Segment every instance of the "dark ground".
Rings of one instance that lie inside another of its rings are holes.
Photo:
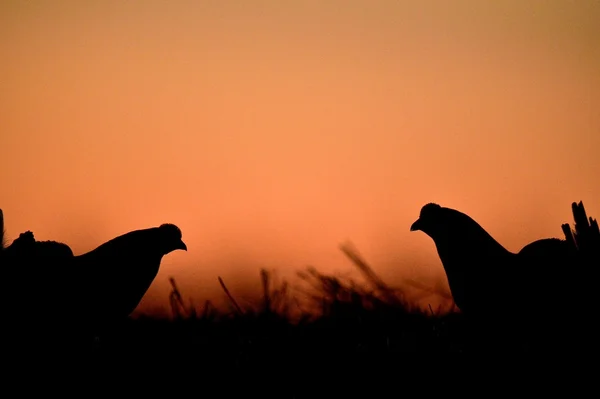
[[[311,270],[304,275],[315,287],[306,303],[314,305],[311,312],[299,313],[294,296],[287,291],[285,282],[274,288],[268,273],[260,273],[265,287],[263,298],[253,309],[242,309],[230,294],[231,311],[219,312],[210,306],[199,309],[186,308],[175,285],[170,298],[174,317],[170,319],[143,317],[127,319],[105,331],[98,339],[72,334],[75,324],[68,323],[65,330],[55,329],[52,323],[43,327],[33,314],[18,325],[3,324],[3,331],[17,331],[11,338],[5,334],[1,344],[5,386],[16,384],[19,390],[64,394],[71,391],[80,396],[95,394],[105,389],[112,395],[122,391],[123,382],[136,395],[147,392],[156,394],[167,385],[171,395],[192,393],[207,397],[259,396],[263,398],[287,398],[352,397],[367,394],[379,396],[399,396],[413,393],[448,394],[457,387],[461,395],[473,390],[517,389],[522,393],[525,385],[535,393],[540,393],[540,387],[548,390],[549,374],[540,374],[543,367],[559,374],[596,361],[595,352],[584,345],[572,352],[571,361],[553,341],[541,336],[541,345],[533,351],[524,350],[522,336],[510,340],[504,332],[505,323],[493,318],[491,324],[473,330],[473,324],[458,312],[436,315],[433,310],[417,310],[403,300],[402,291],[387,290],[379,284],[377,289],[344,282]],[[542,384],[538,384],[536,375],[542,375]]]
[[[316,364],[326,368],[367,367],[412,355],[424,356],[501,355],[505,354],[522,355],[534,349],[525,345],[526,339],[518,334],[511,339],[505,331],[506,323],[492,317],[489,324],[476,326],[457,310],[437,315],[432,309],[424,310],[413,307],[402,299],[401,291],[370,290],[311,270],[303,276],[313,282],[314,292],[305,293],[304,297],[309,299],[302,312],[284,283],[273,289],[269,274],[263,271],[261,275],[265,289],[261,302],[254,308],[242,309],[223,284],[224,289],[230,300],[231,308],[229,312],[217,311],[208,302],[202,310],[186,307],[174,282],[170,299],[173,312],[173,318],[136,317],[126,319],[107,328],[95,338],[89,335],[66,336],[75,332],[76,324],[61,325],[66,329],[56,329],[51,320],[44,325],[33,318],[24,318],[16,328],[21,331],[14,342],[5,340],[5,349],[16,350],[34,357],[51,353],[56,356],[77,354],[92,358],[126,359],[149,355],[159,358],[176,358],[199,359],[203,362],[230,370],[259,368],[271,371],[300,364]],[[549,353],[557,350],[557,344],[544,336],[547,326],[541,326],[536,350]]]

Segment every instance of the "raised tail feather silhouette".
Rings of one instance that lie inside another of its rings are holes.
[[[0,250],[3,250],[5,247],[5,237],[4,222],[4,218],[2,209],[0,209]]]

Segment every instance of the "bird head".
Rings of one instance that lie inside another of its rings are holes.
[[[433,238],[438,235],[443,227],[444,214],[440,205],[433,203],[428,203],[422,207],[419,218],[410,226],[410,231],[422,231]]]
[[[182,240],[182,232],[176,225],[167,223],[163,224],[159,227],[160,237],[160,246],[162,251],[165,255],[175,250],[182,250],[187,251],[187,246]]]
[[[434,203],[428,203],[422,207],[419,218],[412,224],[410,230],[415,231],[419,230],[424,232],[435,242],[437,247],[452,247],[454,251],[460,248],[466,251],[476,247],[480,251],[491,251],[496,254],[502,253],[504,256],[507,250],[500,244],[482,227],[473,219],[469,216],[457,210],[441,206]]]
[[[33,233],[30,231],[26,231],[28,232],[21,233],[19,237],[13,241],[13,243],[6,249],[11,252],[18,251],[25,253],[29,251],[33,250],[36,242]]]

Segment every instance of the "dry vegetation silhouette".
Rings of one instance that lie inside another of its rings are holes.
[[[86,313],[76,296],[60,295],[64,309],[59,314],[43,311],[43,304],[48,300],[22,287],[21,282],[8,279],[6,271],[17,264],[11,254],[17,251],[20,241],[31,243],[33,236],[29,231],[7,246],[3,234],[0,261],[4,287],[13,287],[3,292],[4,328],[3,347],[19,345],[21,351],[39,352],[54,351],[127,356],[141,353],[194,355],[215,366],[239,370],[259,367],[266,373],[292,364],[310,364],[326,369],[361,364],[372,365],[398,353],[515,353],[569,351],[585,351],[596,348],[596,339],[593,333],[597,301],[593,277],[600,259],[600,234],[596,220],[587,218],[582,202],[572,204],[574,229],[567,223],[562,225],[566,245],[572,253],[569,264],[559,264],[562,279],[573,285],[538,288],[543,284],[557,284],[560,278],[544,279],[544,265],[535,263],[538,280],[530,276],[525,285],[535,292],[548,297],[517,296],[504,307],[492,302],[478,312],[463,312],[449,297],[446,306],[421,308],[415,305],[415,290],[421,295],[449,296],[441,289],[408,279],[402,288],[389,287],[350,242],[339,247],[362,276],[362,281],[324,274],[312,267],[298,272],[299,284],[279,279],[274,271],[260,270],[262,289],[260,300],[251,305],[242,306],[220,276],[218,281],[227,299],[229,309],[218,309],[208,300],[200,308],[184,298],[174,278],[170,279],[172,289],[168,299],[172,317],[128,317],[95,330],[83,330],[77,326]],[[475,301],[469,295],[476,280],[467,280],[462,288],[450,281],[454,295],[463,301]],[[501,300],[515,292],[510,285],[491,287]],[[503,283],[511,284],[520,276],[514,272]],[[68,291],[69,286],[53,279],[55,284]],[[57,287],[40,291],[49,296]],[[49,279],[50,267],[43,279]],[[71,279],[68,284],[78,284]]]

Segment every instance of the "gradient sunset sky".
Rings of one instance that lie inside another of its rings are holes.
[[[222,294],[216,278],[221,275],[235,295],[259,287],[259,268],[277,269],[284,278],[311,264],[323,272],[349,272],[353,268],[337,246],[349,238],[386,282],[399,285],[403,278],[443,278],[443,270],[432,240],[423,233],[408,231],[424,203],[434,202],[468,213],[509,250],[516,251],[529,242],[544,237],[562,237],[560,223],[572,223],[571,202],[583,200],[589,215],[600,218],[600,1],[529,1],[273,0],[121,1],[5,0],[0,3],[0,146],[2,157],[0,196],[9,242],[28,229],[39,239],[66,242],[78,255],[124,232],[171,222],[179,226],[190,251],[169,254],[140,308],[167,304],[168,276],[174,276],[185,296],[200,300]]]

